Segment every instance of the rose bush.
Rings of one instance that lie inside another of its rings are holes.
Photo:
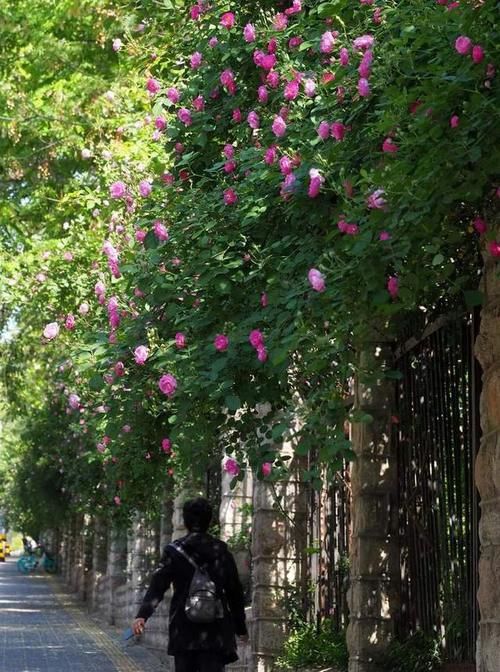
[[[204,3],[189,7],[177,2],[166,15],[146,3],[140,31],[130,32],[132,8],[125,8],[108,29],[106,45],[110,59],[117,60],[116,83],[121,100],[106,116],[107,133],[91,146],[93,182],[86,195],[99,211],[92,232],[79,223],[78,296],[90,309],[59,336],[50,335],[77,311],[73,287],[67,303],[58,295],[69,274],[57,265],[50,302],[38,296],[21,299],[26,320],[31,306],[45,306],[39,330],[49,329],[52,366],[63,356],[72,362],[62,377],[53,367],[47,377],[53,387],[61,386],[57,403],[70,394],[78,395],[80,406],[59,418],[61,441],[83,442],[83,459],[99,471],[99,501],[124,512],[152,503],[166,480],[196,468],[200,473],[226,452],[233,478],[243,478],[247,465],[261,478],[278,479],[287,471],[278,446],[291,431],[298,455],[317,448],[318,464],[303,476],[318,486],[323,464],[331,478],[342,458],[351,454],[343,431],[350,412],[346,402],[348,382],[359,371],[358,354],[375,327],[394,337],[406,315],[478,303],[478,249],[483,243],[494,257],[499,243],[490,222],[498,198],[495,112],[498,106],[496,3],[382,2]],[[97,495],[71,475],[67,487],[91,507]],[[27,293],[49,269],[37,261],[22,287]],[[37,357],[42,345],[31,334],[30,347]],[[171,443],[168,452],[161,448],[165,435]],[[103,122],[97,114],[90,134]]]

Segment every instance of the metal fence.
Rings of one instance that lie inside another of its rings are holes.
[[[349,463],[346,462],[337,472],[332,482],[326,484],[320,492],[311,488],[308,494],[307,521],[308,542],[306,551],[308,555],[308,572],[310,583],[309,618],[318,623],[328,617],[336,629],[340,630],[347,626],[348,610],[347,603],[349,542],[351,533],[351,496]]]
[[[478,319],[475,314],[456,318],[442,318],[426,329],[420,338],[413,337],[397,352],[398,366],[403,375],[398,385],[398,424],[395,431],[398,456],[400,541],[401,547],[401,611],[397,634],[402,637],[419,630],[441,637],[447,660],[455,662],[474,661],[478,621],[478,610],[476,596],[478,585],[478,499],[474,483],[474,464],[479,442],[479,401],[480,373],[473,352]]]

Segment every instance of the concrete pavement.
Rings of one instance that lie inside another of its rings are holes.
[[[18,574],[15,557],[4,563],[0,563],[0,672],[161,672],[166,669],[160,665],[159,661],[142,646],[126,645],[120,640],[121,632],[104,627],[88,615],[77,600],[65,591],[58,579],[44,574],[40,570],[27,576]]]

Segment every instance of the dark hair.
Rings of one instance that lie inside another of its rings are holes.
[[[207,499],[200,497],[198,498],[186,501],[183,506],[183,513],[184,523],[189,532],[206,532],[210,524],[212,516],[212,508]]]

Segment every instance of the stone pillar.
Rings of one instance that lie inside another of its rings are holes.
[[[396,498],[397,490],[397,466],[390,440],[390,421],[393,402],[394,386],[390,380],[376,379],[370,372],[386,362],[390,365],[390,348],[373,344],[372,350],[367,349],[361,356],[361,370],[367,372],[355,382],[355,413],[368,414],[374,419],[370,422],[355,422],[352,427],[353,449],[356,455],[352,468],[352,537],[350,559],[350,586],[348,596],[350,613],[347,640],[349,652],[349,672],[373,672],[379,669],[374,661],[374,657],[386,648],[393,635],[393,617],[398,607],[396,581],[399,569],[398,546],[398,518]]]
[[[482,289],[485,295],[485,302],[482,309],[480,332],[476,342],[476,353],[483,370],[483,382],[480,409],[482,436],[475,469],[476,484],[480,494],[481,515],[479,529],[480,542],[479,579],[478,601],[480,608],[480,625],[478,642],[477,665],[478,672],[498,672],[500,662],[500,285],[500,263],[489,255],[485,255]]]
[[[231,491],[230,484],[233,477],[222,469],[221,494],[221,501],[219,513],[220,536],[223,541],[228,542],[236,562],[241,580],[246,592],[250,590],[250,565],[251,557],[250,548],[247,541],[251,534],[253,510],[253,476],[251,472],[247,472],[243,481],[238,482],[235,488]]]
[[[126,582],[127,554],[127,537],[125,531],[114,528],[109,531],[107,568],[106,572],[108,581],[107,586],[107,604],[105,610],[107,621],[111,626],[122,620],[118,614],[117,589]]]
[[[159,559],[157,550],[158,542],[157,535],[159,532],[150,524],[141,515],[137,514],[128,537],[128,571],[131,583],[129,609],[129,619],[133,618],[141,602],[149,581],[151,571],[157,563]]]
[[[98,609],[102,596],[102,582],[107,572],[108,542],[108,536],[105,521],[101,518],[94,518],[94,532],[92,542],[92,575],[89,599],[91,609]]]
[[[250,638],[253,659],[251,669],[257,672],[269,672],[273,667],[276,657],[280,654],[287,635],[287,600],[289,587],[300,586],[304,555],[302,546],[305,546],[307,537],[305,529],[307,509],[305,495],[298,476],[293,475],[288,482],[277,484],[275,491],[269,483],[255,479],[254,483],[253,500],[254,510],[252,532],[252,604]]]

